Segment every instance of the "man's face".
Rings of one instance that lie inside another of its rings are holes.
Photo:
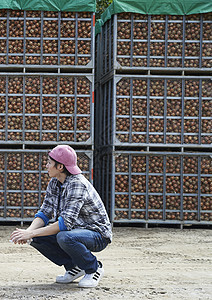
[[[56,169],[55,165],[55,161],[54,161],[50,158],[49,157],[46,165],[46,167],[48,171],[49,176],[52,177],[56,177],[60,174],[59,167],[58,169],[59,165],[58,165]]]

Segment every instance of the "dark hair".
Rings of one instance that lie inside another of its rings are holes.
[[[49,156],[51,160],[53,160],[55,162],[55,166],[57,169],[58,164],[62,164],[63,166],[63,173],[64,173],[68,176],[72,175],[71,174],[66,168],[65,165],[57,161],[50,156]]]

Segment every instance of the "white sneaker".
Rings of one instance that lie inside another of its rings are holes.
[[[99,263],[99,266],[96,272],[91,274],[85,274],[85,275],[79,282],[78,286],[84,288],[89,288],[96,287],[98,284],[100,280],[103,276],[104,272],[103,266],[102,266],[101,262],[97,262]]]
[[[80,269],[81,268],[76,267],[68,271],[66,271],[64,275],[60,275],[56,277],[56,282],[59,283],[70,283],[76,279],[84,275],[85,273],[85,271]]]

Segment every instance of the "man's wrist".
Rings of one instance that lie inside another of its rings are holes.
[[[31,230],[30,233],[30,238],[31,240],[34,236],[35,238],[35,230]]]

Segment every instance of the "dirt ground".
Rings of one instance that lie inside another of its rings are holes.
[[[212,299],[212,235],[210,229],[201,229],[155,228],[115,227],[113,241],[106,249],[98,254],[98,258],[104,263],[105,274],[97,288],[87,289],[78,288],[77,283],[65,284],[55,284],[55,276],[63,273],[63,267],[58,267],[50,262],[29,245],[14,245],[9,242],[9,236],[15,226],[0,226],[0,299],[53,299],[90,300],[145,299],[179,299],[194,300],[199,299],[203,300]]]

